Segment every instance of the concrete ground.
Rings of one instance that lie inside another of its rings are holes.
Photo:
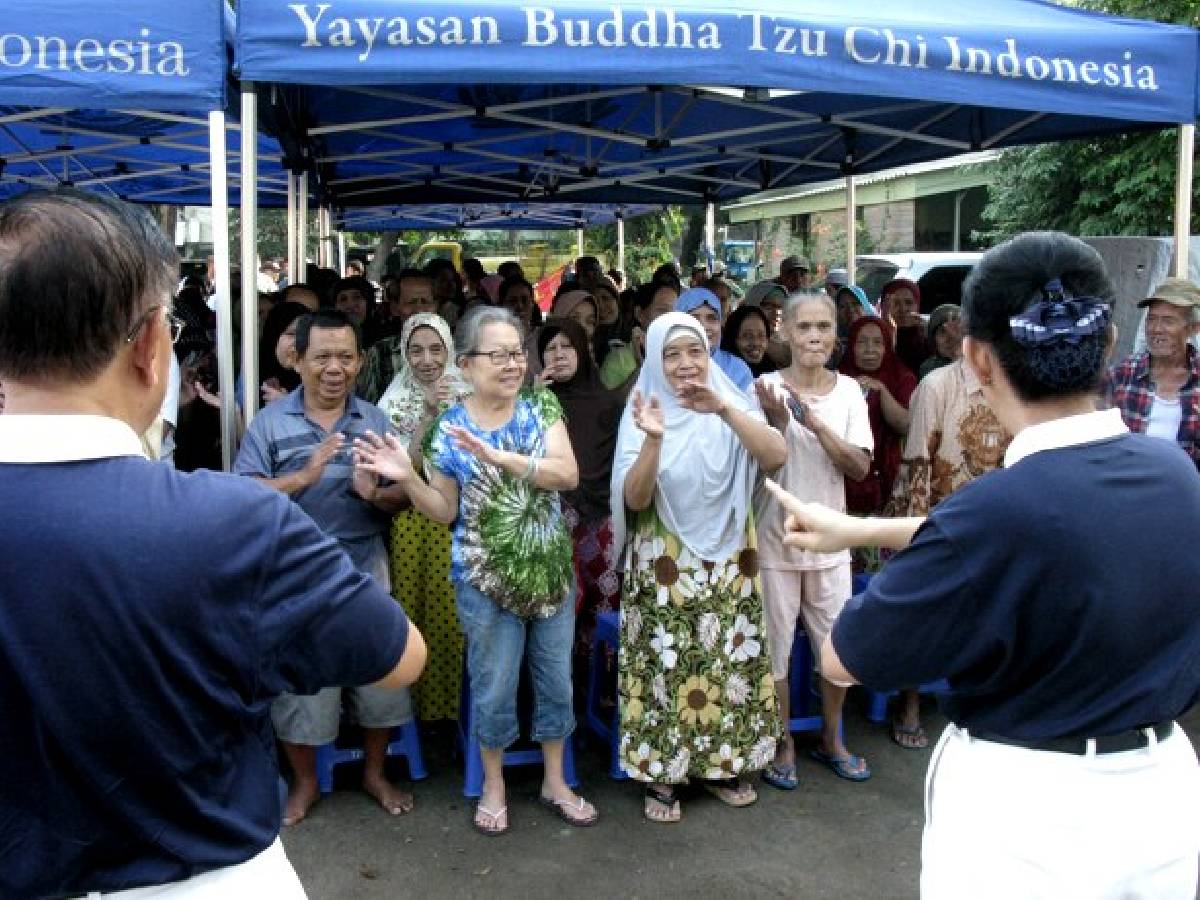
[[[642,817],[642,794],[636,784],[609,780],[603,748],[593,738],[578,755],[582,792],[601,811],[601,822],[589,829],[569,828],[536,802],[540,769],[513,770],[508,780],[511,832],[494,839],[477,834],[468,821],[473,802],[462,796],[462,775],[443,741],[432,738],[424,743],[430,777],[415,784],[416,809],[406,816],[391,818],[356,788],[359,771],[354,764],[339,768],[336,791],[319,802],[306,821],[284,833],[285,848],[312,900],[394,900],[400,898],[639,898],[650,900],[758,897],[821,898],[911,898],[917,896],[924,774],[930,751],[904,751],[890,742],[886,727],[867,722],[855,691],[847,702],[846,733],[848,747],[868,758],[874,776],[865,783],[848,783],[807,757],[816,735],[798,734],[800,788],[788,794],[760,783],[758,804],[745,809],[730,809],[705,793],[683,800],[683,822],[673,825],[651,824]],[[1195,742],[1200,733],[1200,711],[1194,710],[1182,721]],[[929,708],[926,725],[935,738],[945,721]]]

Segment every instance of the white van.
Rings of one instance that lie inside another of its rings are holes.
[[[856,283],[864,289],[871,302],[878,302],[881,290],[886,283],[896,278],[905,278],[917,283],[921,292],[921,312],[926,315],[938,306],[947,303],[961,304],[961,284],[983,254],[978,252],[913,252],[893,254],[863,255],[856,257]]]

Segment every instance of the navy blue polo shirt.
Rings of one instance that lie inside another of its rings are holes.
[[[214,473],[184,474],[136,455],[63,462],[0,462],[0,711],[0,897],[59,897],[171,882],[247,860],[268,847],[280,832],[278,772],[268,707],[281,692],[311,693],[324,686],[372,683],[393,669],[405,649],[409,625],[399,605],[285,496],[251,480]],[[80,417],[1,417],[0,436],[20,418],[69,420]],[[22,459],[14,454],[0,437],[0,459]],[[80,428],[75,444],[87,444],[92,433]]]
[[[390,528],[391,516],[351,491],[351,480],[354,468],[352,441],[369,430],[381,435],[390,430],[390,421],[382,410],[352,395],[348,398],[345,411],[329,432],[306,415],[302,385],[285,397],[264,407],[253,419],[240,447],[233,469],[238,474],[266,478],[276,478],[300,471],[320,444],[335,431],[348,437],[346,444],[328,463],[321,478],[311,486],[293,494],[292,499],[309,514],[322,530],[339,541],[359,566],[365,570],[371,569],[372,555],[383,551],[379,537]]]
[[[939,504],[907,548],[890,560],[864,593],[849,602],[832,630],[833,647],[849,672],[870,688],[892,690],[947,679],[951,690],[940,699],[948,718],[967,729],[1023,740],[1106,735],[1175,718],[1192,706],[1200,691],[1200,477],[1186,455],[1172,445],[1140,435],[1125,435],[1072,446],[1042,450],[976,480]]]

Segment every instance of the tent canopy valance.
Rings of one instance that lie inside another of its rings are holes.
[[[813,0],[695,0],[666,7],[617,2],[512,3],[487,0],[414,5],[386,0],[243,0],[239,8],[237,63],[242,78],[294,87],[275,89],[274,130],[308,159],[325,199],[344,207],[443,202],[697,202],[726,200],[753,192],[882,169],[963,152],[1194,121],[1197,108],[1197,33],[1192,29],[1107,17],[1029,0],[998,0],[985,6],[942,0],[905,9],[857,0],[833,6]]]
[[[337,229],[348,231],[417,230],[494,229],[564,230],[595,227],[662,211],[663,207],[643,204],[572,204],[541,203],[537,204],[437,204],[380,208],[356,208],[337,211],[333,220]]]

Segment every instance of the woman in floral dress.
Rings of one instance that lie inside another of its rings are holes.
[[[658,318],[648,330],[645,362],[620,427],[612,487],[614,540],[623,550],[626,576],[622,607],[619,685],[622,760],[630,776],[647,784],[644,815],[653,822],[675,822],[682,815],[675,787],[697,777],[720,799],[733,806],[749,805],[757,797],[746,776],[768,766],[780,731],[769,659],[766,652],[751,506],[752,483],[760,467],[769,472],[782,465],[787,450],[781,436],[766,424],[760,409],[711,362],[703,327],[690,315],[671,313]]]
[[[410,508],[394,516],[390,544],[392,591],[427,641],[428,659],[422,678],[411,688],[414,712],[421,721],[457,719],[460,700],[463,645],[456,614],[453,587],[449,579],[451,538],[450,530]],[[401,442],[407,446],[419,472],[423,439],[439,413],[461,401],[471,391],[454,362],[454,343],[447,323],[434,313],[419,313],[408,317],[401,334],[403,365],[377,404],[389,417]]]

